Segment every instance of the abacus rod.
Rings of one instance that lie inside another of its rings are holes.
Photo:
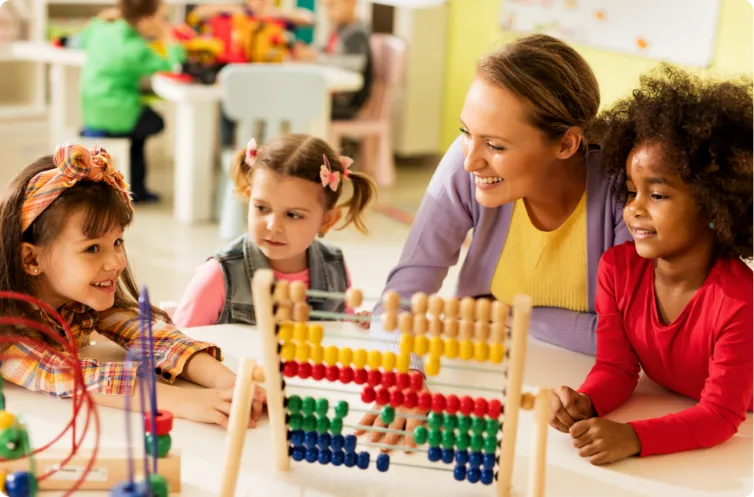
[[[414,432],[403,430],[399,430],[359,424],[352,425],[350,424],[343,424],[344,428],[351,428],[357,430],[362,430],[370,432],[375,432],[389,434],[408,435]]]
[[[439,466],[429,466],[407,463],[390,461],[390,466],[397,466],[410,468],[417,469],[425,469],[452,473],[454,470]]]
[[[399,417],[409,419],[414,419],[424,421],[428,420],[427,416],[415,414],[407,413],[396,413],[396,417]],[[359,408],[357,407],[349,407],[349,411],[362,413],[368,414],[381,415],[381,410]],[[334,409],[334,405],[332,408]]]
[[[328,311],[310,310],[309,315],[310,317],[329,318],[339,321],[371,321],[371,316],[361,316],[335,312]]]
[[[467,385],[463,385],[451,383],[439,382],[427,380],[426,382],[427,386],[432,386],[447,387],[456,388],[460,387],[462,388],[483,391],[498,393],[502,393],[500,388],[486,387]]]
[[[286,388],[290,387],[295,388],[306,390],[316,390],[326,392],[347,394],[350,395],[359,395],[361,392],[347,390],[345,389],[327,388],[305,385],[299,385],[290,383],[286,381]]]
[[[312,297],[324,298],[331,299],[346,300],[346,293],[342,292],[330,292],[326,291],[310,289],[306,291],[306,295]],[[403,299],[399,301],[400,306],[401,305],[411,306],[411,301],[407,299]],[[381,299],[379,298],[362,296],[362,300],[373,301],[378,301]]]
[[[501,388],[483,387],[479,387],[459,384],[431,381],[427,380],[425,383],[429,386],[435,386],[455,388],[462,388],[497,393],[501,393]],[[326,388],[315,386],[293,384],[293,383],[286,382],[286,387],[292,387],[307,390],[317,390],[325,392],[340,393],[350,395],[359,395],[362,393],[358,391],[334,388]]]
[[[359,442],[359,446],[374,448],[390,450],[396,449],[401,450],[405,452],[416,453],[428,453],[428,450],[426,449],[407,447],[389,444],[376,443],[372,442]]]

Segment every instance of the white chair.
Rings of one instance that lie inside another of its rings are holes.
[[[254,137],[260,145],[283,132],[284,127],[290,133],[313,133],[326,140],[329,120],[330,96],[323,74],[305,66],[270,64],[242,64],[225,66],[217,77],[222,90],[221,104],[224,112],[236,125],[236,148],[245,147],[250,138]],[[222,191],[222,205],[220,215],[220,236],[226,239],[232,238],[246,231],[245,221],[246,205],[237,197],[228,173],[230,164],[223,163],[224,184]],[[259,122],[263,123],[263,136],[253,136]]]
[[[88,149],[92,149],[98,145],[105,149],[111,157],[113,161],[113,166],[123,174],[124,181],[130,185],[130,150],[131,140],[128,138],[114,138],[78,136],[75,141]]]

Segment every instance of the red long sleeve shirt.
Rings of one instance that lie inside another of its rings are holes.
[[[666,326],[660,322],[655,301],[653,261],[642,258],[636,252],[633,242],[627,242],[606,251],[600,263],[595,307],[598,314],[596,363],[578,391],[589,396],[598,415],[605,415],[625,402],[636,387],[641,367],[649,378],[668,389],[699,401],[695,407],[661,417],[631,422],[641,442],[641,457],[713,446],[731,438],[745,418],[747,409],[752,410],[753,283],[752,270],[740,260],[718,259],[704,283],[674,321]]]

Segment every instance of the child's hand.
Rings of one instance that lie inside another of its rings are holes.
[[[567,433],[576,422],[593,417],[591,400],[587,395],[579,393],[566,386],[562,386],[553,390],[551,397],[551,412],[550,425],[554,428],[562,432]]]
[[[602,418],[593,418],[580,421],[572,425],[569,431],[575,448],[579,449],[579,455],[584,458],[588,457],[590,462],[595,465],[612,463],[640,453],[641,449],[641,443],[635,431],[631,425],[617,422]]]
[[[201,423],[216,424],[227,428],[233,394],[233,388],[225,389],[206,389],[178,388],[174,387],[167,396],[163,396],[165,408],[171,411],[175,417]],[[253,399],[251,416],[248,427],[254,428],[263,410],[263,406],[266,402],[266,393],[262,386],[256,385]]]
[[[372,443],[380,443],[398,447],[402,443],[404,447],[412,448],[416,447],[413,436],[413,432],[415,428],[423,424],[423,420],[403,417],[406,414],[426,416],[429,412],[420,408],[408,409],[402,407],[395,409],[395,416],[393,422],[388,426],[382,420],[380,415],[374,414],[365,414],[361,419],[358,424],[368,427],[371,426],[379,428],[389,428],[393,430],[403,430],[410,433],[403,435],[360,429],[354,430],[354,435],[360,436],[369,431],[367,440]],[[381,410],[380,406],[376,404],[371,407],[371,410]],[[383,452],[390,452],[390,449],[382,449]]]
[[[292,59],[299,61],[308,61],[308,62],[316,60],[317,56],[317,52],[309,46],[303,43],[295,43],[292,48],[291,53]]]
[[[357,326],[366,330],[370,329],[371,319],[365,319],[356,321]],[[372,312],[364,310],[364,311],[355,312],[355,316],[366,318],[370,318]]]

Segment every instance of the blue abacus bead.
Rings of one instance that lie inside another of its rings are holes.
[[[306,449],[302,446],[298,446],[293,448],[292,455],[293,460],[299,462],[305,459],[306,455]]]
[[[441,458],[444,463],[447,464],[451,464],[454,460],[455,453],[454,449],[443,449]]]
[[[469,459],[469,452],[466,450],[458,450],[456,453],[455,458],[456,456],[456,462],[460,465],[464,465],[468,463]]]
[[[344,447],[346,452],[349,453],[355,453],[357,443],[357,439],[355,435],[346,435],[344,438]]]
[[[360,469],[364,470],[368,468],[369,467],[370,459],[370,454],[367,452],[363,451],[358,454],[357,459],[357,465]]]
[[[385,453],[382,453],[378,455],[376,462],[376,467],[378,471],[383,472],[388,471],[390,463],[390,459],[389,455]]]
[[[340,466],[344,463],[346,454],[345,454],[343,450],[333,450],[331,460],[332,465],[336,466]]]
[[[458,481],[464,481],[466,478],[467,473],[466,466],[464,465],[459,464],[454,468],[453,475],[455,480]]]
[[[110,491],[110,497],[148,497],[145,492],[147,488],[138,486],[134,483],[128,481],[117,484]]]
[[[305,436],[303,430],[294,430],[291,432],[290,439],[291,444],[295,447],[299,447],[303,445]]]
[[[331,437],[330,434],[326,433],[321,433],[323,434],[319,434],[318,439],[317,445],[318,445],[320,449],[329,449],[331,441]]]
[[[492,469],[486,469],[482,472],[481,476],[481,480],[482,484],[486,485],[490,485],[493,483],[494,479],[494,473]]]
[[[428,450],[428,460],[432,462],[436,462],[440,460],[442,456],[442,449],[439,447],[430,447]]]
[[[306,432],[304,440],[304,444],[307,449],[316,448],[318,439],[318,433],[315,431],[309,431],[311,432]]]
[[[483,466],[485,470],[493,470],[495,467],[497,461],[496,460],[496,455],[494,454],[484,454],[483,457]]]
[[[471,483],[476,483],[480,481],[481,477],[481,470],[478,468],[469,468],[467,476],[467,480]]]
[[[321,448],[319,452],[319,457],[318,459],[320,464],[325,465],[330,463],[332,454],[329,448]]]
[[[344,436],[340,434],[336,435],[332,435],[330,443],[330,445],[333,451],[335,451],[343,449],[344,443]]]
[[[344,463],[346,467],[351,468],[357,465],[357,456],[355,452],[347,452],[345,455]]]
[[[31,497],[37,495],[38,484],[36,478],[32,473],[24,471],[17,471],[6,476],[5,486],[7,497]]]
[[[318,459],[319,454],[319,450],[316,448],[308,448],[307,450],[306,448],[306,453],[305,457],[307,462],[312,463],[316,462]]]
[[[481,452],[472,452],[470,455],[469,462],[469,466],[473,468],[477,468],[482,465],[483,457],[481,456],[483,456]]]

